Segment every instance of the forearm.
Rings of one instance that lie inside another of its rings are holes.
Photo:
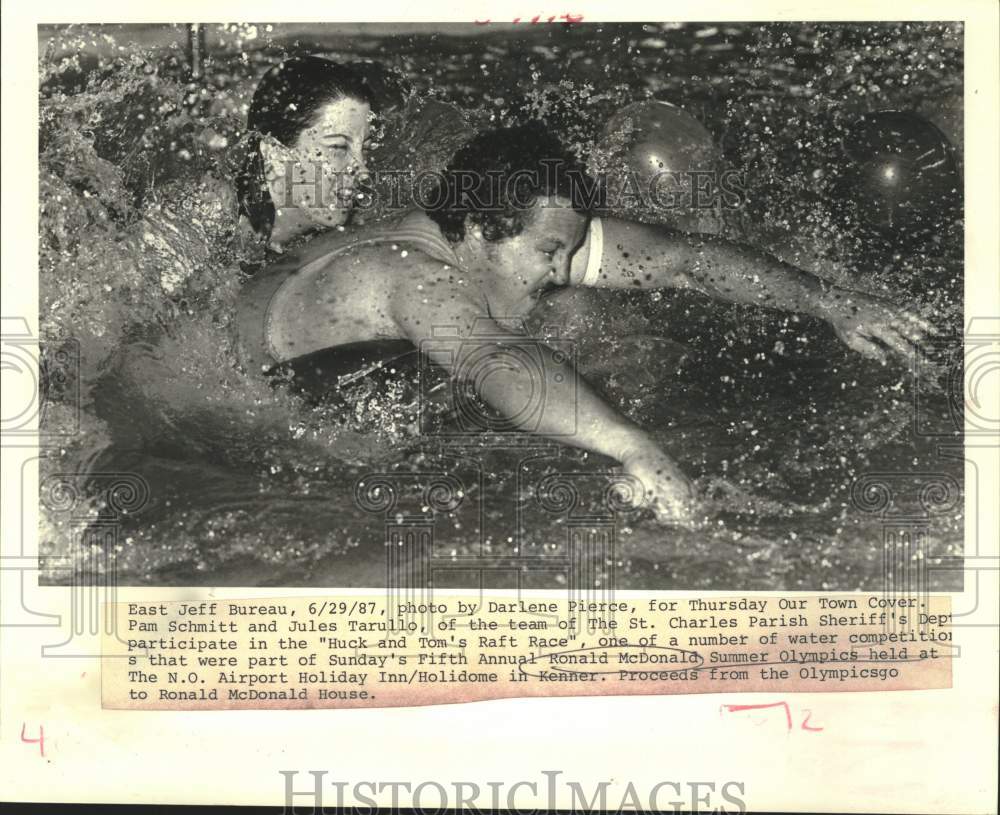
[[[690,236],[692,248],[683,269],[687,285],[723,301],[768,307],[790,312],[804,313],[823,319],[828,317],[837,302],[851,294],[814,275],[751,247],[735,244],[714,237]]]
[[[542,363],[541,370],[536,366],[527,364],[503,364],[514,357],[498,341],[496,351],[497,366],[486,376],[479,376],[474,383],[480,396],[522,430],[540,435],[621,461],[645,442],[645,433],[597,394],[563,354],[544,344],[533,345],[539,351],[533,358]],[[460,378],[463,365],[459,364],[453,374]],[[524,339],[515,341],[519,350],[524,349]]]
[[[429,284],[442,282],[438,277],[414,275],[408,282],[419,290],[400,289],[389,306],[400,332],[433,361],[446,370],[459,387],[473,387],[478,395],[520,430],[540,435],[621,461],[649,443],[645,433],[601,397],[580,377],[565,349],[558,349],[521,334],[515,334],[483,315],[487,305],[472,298],[448,296],[446,288]],[[433,326],[454,327],[445,337],[435,333]],[[425,289],[439,292],[435,299],[420,295]],[[420,280],[426,280],[428,286],[421,288]]]
[[[392,309],[400,331],[436,363],[446,369],[459,388],[474,387],[478,395],[519,429],[616,459],[633,481],[621,498],[636,506],[649,506],[662,522],[681,522],[691,517],[693,498],[691,484],[676,463],[642,430],[599,396],[579,374],[565,352],[524,336],[510,333],[497,323],[481,316],[481,305],[470,299],[443,298],[434,300],[401,296],[393,301]],[[446,338],[427,328],[434,326],[454,326]]]
[[[668,287],[693,288],[724,301],[752,304],[825,317],[831,308],[851,295],[811,274],[760,251],[713,236],[676,233],[657,226],[632,223],[609,218],[602,220],[603,238],[600,279],[593,285],[617,287],[660,288]]]
[[[807,314],[828,322],[841,340],[856,352],[885,363],[889,350],[907,358],[936,330],[925,318],[872,295],[836,286],[814,275],[760,251],[713,236],[671,232],[663,228],[608,218],[593,226],[572,265],[577,285],[619,288],[693,288],[722,300]]]

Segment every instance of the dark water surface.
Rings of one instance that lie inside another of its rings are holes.
[[[230,344],[229,317],[241,280],[226,181],[249,95],[258,76],[284,52],[321,51],[339,59],[382,59],[412,85],[418,99],[436,98],[463,108],[470,128],[543,117],[585,157],[600,126],[622,104],[651,96],[683,105],[706,125],[747,181],[747,201],[726,217],[726,233],[775,252],[800,251],[818,273],[918,308],[952,337],[961,330],[962,212],[952,212],[949,229],[907,240],[834,218],[834,183],[845,164],[842,135],[861,113],[888,108],[920,111],[961,148],[961,30],[948,24],[600,26],[461,35],[315,32],[310,42],[281,29],[232,30],[214,46],[201,83],[186,84],[182,51],[162,45],[149,52],[150,28],[45,30],[41,114],[41,302],[43,335],[51,348],[78,347],[82,432],[49,451],[42,474],[71,474],[85,494],[96,495],[94,473],[134,473],[148,484],[148,502],[118,522],[117,566],[122,583],[249,585],[381,585],[400,554],[386,551],[386,523],[423,521],[434,526],[436,585],[478,585],[486,562],[491,585],[564,586],[572,529],[606,527],[596,510],[614,462],[520,436],[504,440],[414,435],[413,389],[360,384],[346,403],[318,405],[237,369]],[[851,354],[820,322],[670,291],[601,293],[588,303],[590,318],[568,330],[584,375],[626,413],[649,429],[700,485],[711,518],[707,529],[691,531],[661,527],[645,512],[619,514],[614,546],[591,565],[590,579],[623,588],[872,589],[882,586],[887,522],[916,516],[927,535],[924,547],[893,554],[915,567],[961,551],[963,522],[958,494],[942,498],[924,521],[921,492],[930,480],[960,486],[963,462],[937,449],[959,441],[946,365],[880,365]],[[74,544],[73,526],[43,496],[43,553],[85,559],[95,554]],[[388,134],[383,152],[410,143],[421,166],[439,164],[452,146],[428,133]],[[73,422],[72,388],[50,388],[46,424],[55,431]],[[891,483],[897,500],[887,514],[870,482]],[[560,503],[559,478],[581,495],[575,509]],[[939,572],[932,585],[953,589],[959,572]],[[382,477],[399,492],[396,505],[386,504]],[[564,314],[557,297],[541,306],[545,315]],[[428,493],[443,473],[455,479]],[[108,510],[93,497],[92,518]]]

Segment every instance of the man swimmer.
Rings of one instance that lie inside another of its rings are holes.
[[[691,287],[722,299],[808,313],[827,319],[849,347],[883,359],[888,348],[905,355],[930,327],[916,317],[895,314],[886,304],[830,285],[759,252],[718,239],[616,221],[589,219],[579,201],[580,177],[571,172],[551,172],[554,159],[572,168],[555,138],[531,126],[482,133],[455,154],[432,208],[410,214],[393,223],[363,228],[350,235],[321,236],[308,245],[308,254],[251,282],[237,319],[250,367],[263,370],[324,349],[372,340],[409,340],[456,379],[463,380],[474,356],[480,357],[484,335],[502,357],[505,345],[521,347],[525,339],[512,326],[530,313],[546,290],[563,286],[624,287]],[[643,486],[637,502],[647,504],[663,522],[689,522],[696,507],[691,485],[678,466],[646,432],[616,410],[577,376],[566,356],[543,344],[545,404],[531,418],[533,431],[615,459]],[[532,373],[518,366],[497,365],[471,383],[487,403],[519,426],[518,413],[538,387]],[[434,330],[444,327],[468,342],[442,349]]]

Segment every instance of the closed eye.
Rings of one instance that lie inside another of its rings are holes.
[[[348,149],[353,140],[349,135],[335,132],[326,134],[323,138],[325,144],[332,149],[340,150],[344,150]]]

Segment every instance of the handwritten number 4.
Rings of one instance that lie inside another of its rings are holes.
[[[44,728],[40,724],[38,727],[38,738],[27,738],[25,734],[26,725],[23,722],[21,732],[21,742],[29,744],[38,744],[41,758],[45,756]]]

